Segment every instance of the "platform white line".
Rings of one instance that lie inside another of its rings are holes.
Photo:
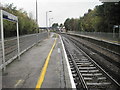
[[[63,42],[60,35],[59,35],[62,45],[65,57],[67,65],[68,70],[71,83],[73,89],[74,88],[75,90],[76,87],[72,74],[68,60],[68,59],[65,49]]]
[[[59,47],[58,49],[58,53],[62,52],[61,51]]]
[[[14,85],[15,88],[19,85],[25,81],[23,80],[19,79],[21,80],[17,80],[19,81]]]

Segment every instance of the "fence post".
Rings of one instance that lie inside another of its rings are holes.
[[[3,23],[3,14],[2,10],[0,10],[1,14],[0,12],[1,16],[0,14],[1,18],[0,17],[1,22],[1,37],[2,49],[2,56],[3,62],[2,60],[3,67],[3,71],[7,70],[6,69],[5,60],[5,54],[4,41],[4,36]]]

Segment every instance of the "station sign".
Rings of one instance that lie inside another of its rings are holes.
[[[14,15],[2,10],[3,16],[3,18],[11,21],[17,22],[18,20],[19,19],[15,16]]]
[[[4,23],[3,19],[5,19],[9,21],[15,22],[16,24],[17,33],[16,31],[17,37],[17,48],[18,54],[17,54],[19,61],[20,59],[20,47],[19,42],[20,44],[19,39],[19,31],[18,20],[17,16],[15,16],[12,14],[0,9],[0,31],[1,43],[2,49],[1,47],[2,53],[2,64],[0,65],[0,69],[3,69],[5,72],[6,68],[6,65],[11,62],[12,62],[13,58],[11,61],[11,59],[7,61],[6,62],[5,55],[5,46],[4,41],[5,43],[4,36],[4,26],[3,23],[4,25],[3,21]]]

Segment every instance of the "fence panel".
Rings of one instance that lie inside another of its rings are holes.
[[[89,36],[97,38],[109,40],[116,41],[120,41],[120,38],[119,33],[113,33],[115,34],[111,33],[99,32],[80,32],[70,31],[67,33],[72,33],[77,34]]]
[[[2,50],[1,39],[0,42],[0,66],[2,63]]]
[[[47,32],[43,32],[41,33],[36,34],[32,34],[21,36],[20,37],[20,52],[21,54],[25,51],[31,47],[37,43],[35,42],[41,42],[39,41],[43,40],[48,37],[48,33]],[[13,37],[15,38],[9,38],[5,39],[4,44],[5,42],[5,60],[6,64],[8,64],[14,60],[18,55],[18,51],[16,50],[18,50],[17,45],[17,37]],[[2,66],[2,55],[1,52],[2,54],[1,44],[1,40],[0,42],[0,66]]]

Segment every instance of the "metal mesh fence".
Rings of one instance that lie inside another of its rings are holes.
[[[18,50],[17,45],[17,40],[15,36],[14,38],[5,40],[4,42],[5,48],[5,61],[6,61],[13,57],[17,54],[17,48]]]
[[[28,35],[20,36],[19,40],[20,38],[20,53],[22,53],[26,50],[31,47],[35,44],[37,43],[35,42],[38,42],[42,40],[43,40],[48,37],[48,33],[46,32],[41,32],[43,33],[33,34]],[[13,37],[15,38],[9,38],[5,39],[4,43],[5,45],[5,61],[7,62],[8,60],[8,62],[13,58],[17,57],[18,55],[17,39],[17,38],[18,37]],[[1,50],[2,52],[1,44],[1,40],[0,42],[0,62],[1,60],[0,66],[2,63],[2,55],[1,52],[2,54]]]
[[[1,28],[0,30],[0,66],[2,63],[2,48],[1,37]]]
[[[2,63],[2,46],[1,43],[2,45],[1,40],[1,28],[0,30],[0,66]],[[1,27],[1,19],[0,21],[0,29]],[[0,19],[1,17],[1,11],[0,13]]]
[[[47,33],[40,33],[38,34],[33,34],[20,37],[20,52],[21,52],[31,46],[37,42],[38,42],[46,38],[48,35]]]
[[[2,48],[1,41],[1,37],[0,39],[0,66],[2,63]]]
[[[1,43],[2,45],[1,40],[1,28],[0,30],[0,65],[2,65],[2,46]],[[0,66],[0,89],[2,89],[2,70]],[[0,29],[1,27],[1,19],[0,21]],[[0,19],[1,17],[1,11],[0,13]]]

